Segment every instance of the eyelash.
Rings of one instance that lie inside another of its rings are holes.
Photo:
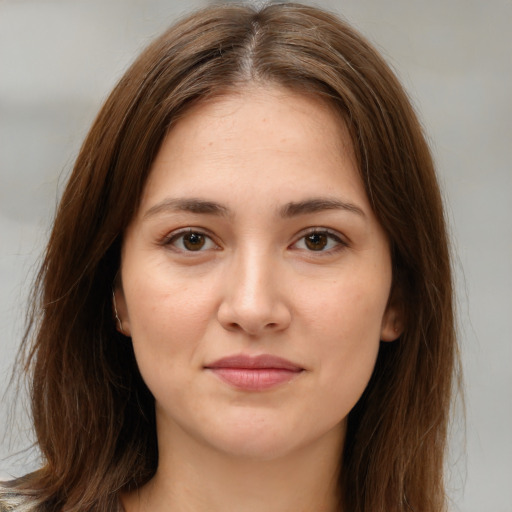
[[[203,245],[196,251],[187,249],[185,246],[180,248],[175,245],[178,240],[182,239],[182,245],[185,241],[184,237],[187,235],[196,235],[203,238],[205,240],[205,244],[210,245],[214,244],[215,248],[207,247],[208,250],[214,249],[218,249],[219,247],[210,235],[202,230],[190,228],[186,228],[172,233],[164,238],[162,245],[169,246],[173,246],[178,251],[184,253],[196,253],[204,252]]]
[[[303,232],[297,240],[288,247],[304,251],[309,253],[321,255],[331,254],[344,249],[349,245],[339,234],[327,228],[316,227]],[[211,235],[200,229],[186,228],[170,234],[164,238],[161,245],[168,246],[173,246],[176,251],[189,254],[205,252],[207,250],[217,250],[220,248]],[[307,247],[307,237],[311,237],[313,235],[317,235],[324,236],[328,248],[322,247],[318,250],[311,249],[311,247]],[[186,235],[195,235],[199,237],[199,242],[202,237],[203,245],[199,246],[197,250],[192,250],[184,246]],[[181,238],[182,247],[178,247],[176,244]],[[297,247],[302,242],[306,247],[301,248]],[[328,246],[334,244],[332,247]]]
[[[316,250],[305,248],[299,249],[313,254],[326,255],[335,253],[348,247],[349,245],[338,233],[326,228],[316,227],[303,232],[300,236],[297,241],[293,243],[290,247],[297,246],[301,242],[307,245],[306,238],[315,235],[324,235],[327,239],[328,244],[334,242],[334,246],[327,249]]]

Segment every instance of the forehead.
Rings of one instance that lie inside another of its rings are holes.
[[[235,132],[238,137],[246,135],[246,140],[257,142],[262,129],[265,135],[270,135],[280,142],[285,151],[287,142],[293,142],[293,136],[306,135],[312,143],[321,140],[325,145],[335,143],[334,149],[341,149],[344,153],[353,151],[352,140],[341,112],[330,102],[318,94],[302,92],[276,84],[249,84],[240,87],[228,89],[220,93],[200,100],[185,112],[172,126],[166,138],[173,138],[178,142],[180,135],[189,130],[194,130],[204,136],[206,130],[211,130],[208,137],[201,137],[200,142],[207,142],[209,146],[227,140]]]
[[[339,113],[325,101],[311,95],[302,94],[277,86],[251,86],[236,92],[222,95],[197,104],[175,123],[165,138],[152,166],[142,199],[143,204],[160,198],[171,191],[176,194],[190,194],[192,188],[195,194],[210,193],[220,187],[231,189],[245,185],[252,187],[254,194],[281,187],[283,193],[305,193],[308,186],[312,195],[325,194],[326,190],[337,184],[361,196],[365,196],[348,130]]]

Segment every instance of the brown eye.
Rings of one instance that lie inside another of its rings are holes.
[[[197,233],[192,232],[187,234],[183,235],[183,245],[187,250],[192,251],[197,251],[203,248],[205,244],[206,240],[204,235]]]
[[[305,244],[307,248],[313,251],[320,251],[324,250],[328,243],[328,235],[325,233],[311,233],[305,237]]]
[[[221,249],[219,247],[209,235],[203,232],[192,229],[188,229],[184,230],[179,230],[178,232],[172,233],[163,241],[163,245],[168,246],[183,254],[197,252],[197,253],[202,252]]]

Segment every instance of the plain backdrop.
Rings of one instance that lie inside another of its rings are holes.
[[[459,415],[454,418],[449,469],[452,510],[467,512],[512,512],[512,163],[512,2],[508,0],[431,0],[427,3],[411,0],[317,1],[347,18],[379,48],[407,88],[428,133],[442,183],[454,244],[460,338],[465,374],[467,421],[465,429]],[[0,388],[5,391],[15,354],[22,333],[27,291],[48,234],[58,197],[81,142],[103,100],[135,55],[176,17],[208,2],[168,0],[0,0]],[[30,444],[30,429],[22,413],[7,423],[13,393],[9,391],[0,405],[0,477],[22,474],[37,465],[37,454],[30,450],[6,457]]]

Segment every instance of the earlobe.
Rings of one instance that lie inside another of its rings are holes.
[[[391,342],[396,340],[400,337],[403,332],[404,328],[403,321],[403,313],[400,308],[388,306],[383,318],[380,335],[381,341],[387,342]]]
[[[116,324],[116,330],[125,336],[130,337],[131,333],[130,325],[128,317],[126,303],[123,292],[120,285],[116,285],[112,292],[112,306],[115,324]]]

